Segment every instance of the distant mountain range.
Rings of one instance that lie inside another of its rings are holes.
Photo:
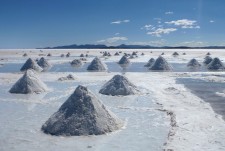
[[[72,44],[74,45],[70,45],[60,46],[53,47],[37,48],[40,49],[225,49],[225,46],[213,46],[199,47],[195,47],[179,46],[175,47],[167,46],[158,47],[154,46],[144,45],[127,45],[123,44],[116,46],[112,46],[100,45],[90,44],[80,45]]]

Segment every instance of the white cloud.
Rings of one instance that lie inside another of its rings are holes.
[[[115,33],[116,36],[121,34],[119,33]]]
[[[116,24],[129,23],[131,21],[127,19],[125,20],[119,20],[111,22],[111,24]]]
[[[211,23],[212,23],[216,22],[213,20],[208,21]]]
[[[142,27],[140,28],[142,29],[149,30],[153,30],[155,27],[154,26],[149,24],[150,25],[146,25]]]
[[[137,45],[144,45],[157,46],[163,46],[164,45],[166,41],[163,39],[154,41],[140,42],[142,41],[138,42],[132,42],[128,44]]]
[[[198,41],[184,41],[186,42],[182,42],[175,45],[180,46],[184,46],[197,47],[206,46],[207,43],[206,42]]]
[[[110,38],[109,38],[97,41],[97,43],[103,43],[110,44],[120,41],[125,41],[129,39],[126,37],[112,37]]]
[[[182,28],[192,28],[190,29],[195,28],[199,29],[201,27],[197,25],[197,21],[193,20],[183,19],[179,20],[167,22],[164,23],[168,24],[172,24],[173,25],[180,26]]]
[[[174,14],[174,12],[169,11],[164,13],[166,14],[164,15],[170,15]]]
[[[161,35],[166,34],[168,34],[177,30],[176,28],[159,28],[155,30],[156,31],[147,32],[147,34],[152,35],[157,37],[161,37]]]

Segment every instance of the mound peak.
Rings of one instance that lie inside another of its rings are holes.
[[[204,62],[202,62],[206,65],[207,65],[213,60],[210,56],[206,56],[204,59]]]
[[[133,84],[125,77],[121,75],[115,75],[114,77],[105,84],[104,85],[99,92],[100,93],[102,94],[115,96],[116,95],[130,95],[134,94],[138,92],[137,87]]]
[[[190,60],[187,65],[189,67],[198,67],[202,65],[194,58]]]
[[[39,59],[37,63],[41,68],[42,66],[43,70],[46,70],[50,68],[51,66],[49,62],[43,57],[41,57],[40,61]]]
[[[143,66],[148,67],[150,67],[154,64],[155,60],[154,58],[151,58],[146,65]]]
[[[87,70],[100,71],[106,71],[107,69],[106,65],[102,63],[102,61],[97,57],[95,57],[87,68]]]
[[[159,56],[154,63],[150,68],[150,70],[172,70],[172,68],[166,60],[161,56]]]
[[[125,56],[127,55],[125,55],[119,60],[118,64],[125,65],[130,63],[129,59]]]
[[[47,86],[39,79],[34,70],[30,69],[28,70],[24,73],[24,74],[12,87],[9,92],[12,93],[19,93],[23,94],[34,93],[39,93],[47,91]]]
[[[95,95],[90,92],[86,87],[79,85],[75,90],[73,94],[64,102],[57,112],[52,115],[46,122],[42,127],[43,132],[53,135],[79,136],[82,135],[99,135],[103,134],[117,130],[122,127],[122,121],[118,118],[105,107],[101,102],[101,101],[97,99]]]
[[[220,59],[216,57],[217,58],[215,58],[208,64],[207,68],[210,70],[224,70],[225,68],[224,64],[220,61]]]
[[[27,60],[24,64],[20,70],[21,71],[25,71],[29,69],[32,69],[36,71],[41,72],[43,69],[32,59],[31,58],[27,59]]]

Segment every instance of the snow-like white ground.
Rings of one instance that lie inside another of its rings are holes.
[[[31,150],[121,150],[167,150],[172,149],[176,151],[225,151],[225,123],[223,119],[213,111],[210,105],[190,92],[184,85],[176,83],[176,78],[183,77],[201,78],[207,80],[212,80],[220,82],[224,82],[225,78],[217,75],[225,75],[225,72],[184,72],[128,72],[124,75],[142,90],[141,94],[128,97],[112,97],[101,95],[97,92],[104,83],[117,73],[111,72],[83,72],[71,73],[76,75],[77,79],[73,82],[57,82],[58,78],[69,74],[69,72],[47,72],[39,74],[40,78],[50,87],[50,92],[44,95],[31,95],[23,96],[12,95],[7,92],[10,86],[23,74],[19,73],[0,73],[0,86],[1,90],[0,95],[0,150],[24,150],[25,148]],[[103,102],[111,110],[118,116],[125,121],[126,124],[122,130],[106,135],[101,136],[79,137],[56,137],[43,134],[40,130],[41,125],[45,122],[50,115],[55,112],[58,108],[74,90],[78,84],[83,84],[92,90]],[[221,50],[176,50],[179,54],[186,52],[186,55],[181,55],[175,58],[171,55],[175,50],[138,50],[147,54],[131,60],[131,62],[146,62],[152,57],[157,58],[163,51],[168,62],[183,63],[187,63],[190,59],[195,58],[202,62],[205,56],[208,51],[212,52],[212,57],[220,57],[221,61],[225,59],[225,53]],[[89,56],[101,55],[99,52],[104,50],[46,50],[42,54],[52,53],[53,57],[49,57],[49,61],[53,64],[68,62],[77,57],[82,53],[89,51]],[[22,57],[23,52],[16,50],[0,50],[0,58],[5,58],[0,63],[4,64],[11,63],[24,62],[27,58]],[[37,59],[39,51],[35,50],[23,50],[33,57]],[[115,62],[119,60],[121,56],[113,56],[107,59],[101,58],[106,62]],[[67,54],[65,53],[70,52],[72,57],[66,58],[57,57],[62,53]],[[118,50],[108,50],[113,54]],[[93,57],[87,59],[89,63]],[[208,77],[202,77],[204,73]],[[133,50],[126,50],[132,52]],[[119,50],[124,52],[125,50]]]

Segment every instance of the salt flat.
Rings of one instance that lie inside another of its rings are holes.
[[[16,68],[20,67],[15,65],[14,72],[3,72],[3,67],[10,63],[16,64],[25,62],[28,57],[38,58],[40,53],[45,54],[51,53],[53,57],[46,57],[52,65],[65,64],[60,68],[70,66],[69,62],[76,58],[82,53],[89,55],[86,62],[87,66],[97,54],[103,62],[109,63],[118,61],[123,56],[102,57],[99,52],[105,50],[44,50],[41,52],[38,50],[0,50],[1,63],[4,66],[0,68],[0,128],[2,132],[0,135],[0,150],[23,150],[28,148],[32,150],[69,150],[101,150],[154,150],[171,149],[179,151],[200,150],[208,151],[225,150],[225,123],[221,115],[216,114],[210,104],[198,97],[182,84],[177,83],[175,79],[188,77],[198,79],[202,79],[207,81],[212,80],[222,83],[225,81],[225,73],[222,71],[218,72],[206,71],[196,71],[192,72],[188,71],[170,72],[140,72],[119,70],[104,72],[88,72],[84,70],[78,72],[74,71],[61,71],[63,72],[52,71],[39,73],[39,77],[45,82],[50,89],[48,93],[44,94],[22,95],[12,95],[7,92],[10,88],[23,74]],[[101,99],[104,104],[126,123],[122,129],[108,135],[97,136],[67,137],[57,137],[44,134],[40,131],[41,126],[51,114],[55,112],[58,108],[74,90],[78,84],[85,85],[93,91],[95,95]],[[136,63],[146,63],[151,57],[156,58],[163,52],[165,53],[164,58],[170,63],[186,64],[190,59],[195,58],[202,64],[206,53],[210,51],[213,57],[218,57],[223,61],[225,57],[223,50],[185,50],[107,50],[113,54],[118,51],[130,53],[133,51],[145,52],[145,56],[137,55],[140,56],[131,60],[131,66],[135,66]],[[102,85],[116,74],[123,74],[142,91],[141,93],[131,96],[121,97],[105,96],[98,93]],[[72,74],[76,75],[77,79],[73,81],[61,82],[56,79],[67,75]],[[72,53],[70,57],[61,58],[60,54],[69,52]],[[174,51],[177,51],[180,55],[176,57],[171,56]],[[27,57],[22,57],[24,52],[29,53]],[[184,51],[187,55],[181,55]]]

